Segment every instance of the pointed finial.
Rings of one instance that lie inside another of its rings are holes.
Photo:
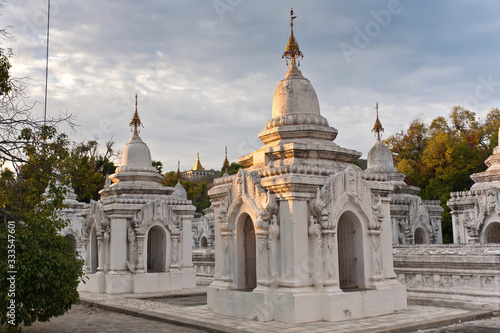
[[[293,11],[293,8],[291,8],[290,15],[290,23],[291,31],[289,40],[285,51],[282,56],[282,60],[286,58],[286,63],[288,66],[288,60],[290,60],[290,65],[291,67],[295,67],[295,59],[301,57],[301,59],[303,59],[303,55],[299,48],[299,46],[294,36],[293,31],[293,20],[297,18],[296,17]],[[300,66],[300,62],[299,60],[297,66]]]
[[[372,133],[376,133],[377,141],[380,141],[381,139],[381,132],[384,132],[384,128],[383,128],[378,116],[378,101],[376,104],[375,110],[376,108],[376,121],[372,130]]]
[[[197,153],[197,159],[195,165],[192,170],[196,170],[201,171],[205,170],[201,164],[199,157],[199,153]]]
[[[181,176],[180,167],[180,160],[178,160],[178,169],[176,174],[178,179],[178,183],[180,183],[182,175]]]
[[[130,123],[129,126],[134,127],[134,131],[133,129],[134,134],[137,134],[139,131],[139,127],[142,126],[143,126],[138,114],[138,110],[137,106],[138,104],[137,99],[138,101],[137,94],[135,96],[135,111]]]
[[[223,163],[223,167],[225,171],[224,174],[224,175],[228,175],[228,170],[230,166],[229,162],[227,158],[227,146],[225,146],[225,159]]]

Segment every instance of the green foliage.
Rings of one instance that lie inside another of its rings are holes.
[[[152,162],[152,166],[156,168],[157,172],[161,175],[162,175],[162,172],[163,166],[161,161],[157,161],[153,160]]]
[[[8,59],[12,56],[12,52],[10,49],[6,50],[0,47],[0,97],[7,94],[11,91],[10,72],[11,65]]]
[[[100,197],[98,193],[103,187],[105,182],[106,176],[114,173],[116,167],[110,159],[114,154],[113,147],[114,142],[110,141],[106,142],[106,152],[103,154],[98,152],[98,142],[94,140],[81,143],[73,147],[70,151],[70,156],[66,164],[65,168],[71,177],[71,183],[79,201],[90,202],[91,199],[96,200]]]
[[[162,181],[162,185],[167,186],[173,187],[177,184],[179,179],[176,173],[177,172],[171,171],[167,173],[166,172]]]
[[[70,176],[56,171],[66,169],[70,154],[68,147],[69,142],[66,135],[58,133],[53,127],[45,127],[39,132],[29,129],[24,130],[21,135],[26,139],[36,144],[23,147],[28,162],[18,165],[17,174],[5,169],[0,174],[1,209],[0,214],[0,273],[0,299],[6,300],[0,303],[0,320],[3,326],[8,321],[7,314],[8,299],[15,299],[15,325],[8,329],[14,329],[21,323],[28,326],[36,320],[45,321],[52,317],[65,313],[78,299],[76,288],[83,275],[83,261],[76,257],[76,253],[68,241],[58,234],[59,230],[65,226],[66,222],[60,219],[57,213],[63,206],[65,184],[69,184]],[[8,240],[9,229],[6,221],[15,221],[15,271],[15,298],[8,296],[10,281],[6,279],[11,276],[7,263]]]
[[[9,274],[6,259],[8,230],[3,222],[0,228],[0,244],[2,256],[0,267],[0,299],[7,301],[10,283],[8,277],[15,276],[15,326],[22,323],[26,326],[30,326],[35,321],[47,321],[52,317],[62,315],[72,307],[79,299],[77,288],[79,282],[83,275],[83,260],[78,259],[70,242],[56,232],[62,221],[55,222],[48,212],[40,211],[28,216],[24,216],[23,222],[17,222],[15,230],[16,274]],[[6,317],[8,302],[0,302],[0,319],[3,326],[10,320]]]
[[[486,170],[484,161],[492,153],[493,149],[498,143],[498,130],[500,126],[500,112],[499,108],[490,110],[483,124],[476,117],[474,113],[459,106],[454,106],[450,112],[448,120],[441,116],[434,119],[428,128],[419,118],[412,121],[407,131],[403,131],[391,136],[385,141],[395,156],[399,172],[403,173],[407,176],[405,180],[408,184],[420,187],[420,196],[424,199],[438,199],[445,210],[442,216],[443,242],[448,243],[453,242],[452,233],[451,215],[446,203],[450,198],[450,192],[468,190],[473,183],[469,175]]]
[[[239,170],[243,168],[241,165],[236,162],[233,162],[229,165],[228,170],[228,174],[231,175],[237,174]],[[225,170],[224,165],[222,169],[221,167],[221,174],[224,174]]]
[[[210,207],[211,203],[208,194],[208,190],[209,188],[207,182],[196,183],[189,181],[181,179],[181,184],[186,191],[188,199],[192,201],[194,206],[196,207],[196,211],[201,213],[204,209]],[[162,182],[163,185],[173,187],[178,183],[178,177],[175,171],[171,171],[166,173]]]

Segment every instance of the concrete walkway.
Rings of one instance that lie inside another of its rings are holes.
[[[335,322],[318,322],[303,324],[296,324],[272,321],[264,322],[235,318],[216,314],[208,310],[204,296],[207,288],[197,288],[195,289],[152,295],[140,295],[132,294],[112,295],[81,292],[80,296],[83,303],[89,303],[102,308],[126,314],[173,324],[188,328],[217,332],[326,332],[408,332],[445,326],[460,322],[469,321],[491,316],[491,311],[471,310],[415,305],[410,305],[407,309],[393,314],[359,320]]]

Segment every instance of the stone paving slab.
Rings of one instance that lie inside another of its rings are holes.
[[[80,292],[80,297],[83,302],[91,303],[103,308],[140,317],[213,332],[313,332],[342,332],[407,332],[444,326],[453,324],[459,321],[469,321],[492,315],[492,311],[459,309],[418,305],[409,305],[408,309],[387,315],[350,321],[330,322],[323,321],[319,322],[300,324],[287,323],[274,321],[264,322],[237,318],[216,314],[207,309],[206,303],[195,306],[180,306],[170,302],[163,302],[164,297],[175,297],[180,294],[173,292],[162,294],[133,295],[129,294],[121,295],[98,294],[86,292]],[[182,291],[181,295],[185,296],[191,293],[199,296],[204,290],[196,289]],[[159,297],[163,299],[154,299]]]
[[[183,327],[173,324],[160,322],[114,312],[99,308],[95,306],[91,307],[82,304],[72,305],[71,311],[59,317],[53,318],[48,322],[36,322],[30,327],[22,327],[22,333],[108,333],[112,332],[121,333],[127,332],[136,333],[140,332],[155,333],[162,333],[169,332],[176,333],[180,332],[187,333],[199,333],[206,332],[206,330]],[[5,332],[1,327],[0,332]]]

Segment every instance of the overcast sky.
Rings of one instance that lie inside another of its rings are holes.
[[[365,156],[376,140],[371,132],[375,119],[375,102],[380,104],[380,119],[385,129],[385,137],[407,127],[410,121],[417,116],[428,122],[438,115],[446,116],[453,105],[462,105],[483,118],[491,108],[500,106],[500,1],[410,1],[367,1],[171,0],[51,0],[48,116],[57,116],[61,111],[73,114],[78,126],[71,139],[78,141],[100,138],[102,143],[112,137],[117,143],[116,148],[121,150],[131,135],[128,125],[133,114],[135,92],[139,97],[139,114],[144,125],[140,135],[150,148],[152,157],[164,163],[164,171],[175,170],[179,158],[183,169],[191,169],[199,152],[203,167],[220,169],[224,158],[224,145],[228,146],[228,159],[232,161],[262,146],[257,137],[271,116],[272,100],[275,88],[288,69],[281,57],[289,36],[289,10],[293,6],[296,16],[294,33],[304,56],[300,68],[316,89],[322,113],[339,132],[335,142],[343,147],[358,150]],[[2,44],[13,49],[12,72],[13,76],[28,76],[30,102],[38,102],[34,111],[43,114],[47,0],[8,0],[0,18],[1,26],[9,25],[16,39]]]

